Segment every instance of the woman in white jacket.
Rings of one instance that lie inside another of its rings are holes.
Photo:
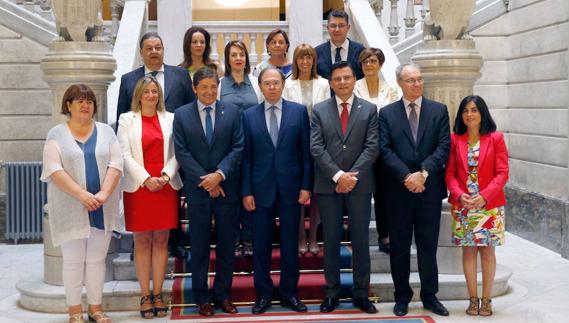
[[[307,44],[300,44],[295,50],[293,55],[292,70],[292,77],[287,80],[282,95],[284,99],[305,105],[307,109],[309,116],[311,116],[314,105],[329,98],[331,94],[329,84],[327,80],[318,76],[316,66],[317,58],[317,54],[314,48]],[[300,221],[299,230],[299,254],[304,255],[308,250],[316,256],[319,252],[319,247],[317,243],[317,231],[320,220],[319,214],[314,194],[309,206],[310,222],[307,246],[307,239],[304,220]]]
[[[169,230],[178,226],[178,190],[183,186],[178,171],[179,167],[174,155],[172,132],[173,114],[165,111],[163,93],[158,81],[154,77],[148,76],[139,81],[135,88],[130,112],[122,114],[119,119],[118,138],[122,151],[125,165],[124,192],[124,205],[126,229],[133,232],[134,242],[134,259],[136,272],[141,290],[140,313],[143,318],[161,317],[166,316],[167,308],[161,294],[167,266]],[[153,280],[152,295],[150,288],[150,275],[151,271]]]

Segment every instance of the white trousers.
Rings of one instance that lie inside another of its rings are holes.
[[[87,302],[94,305],[102,304],[102,294],[105,276],[106,266],[105,262],[112,234],[95,228],[91,228],[91,233],[88,239],[74,239],[66,242],[61,245],[61,249],[63,260],[63,280],[67,304],[69,306],[81,305],[82,301],[82,289],[84,284],[86,288]]]

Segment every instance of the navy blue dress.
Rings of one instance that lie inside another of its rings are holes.
[[[81,150],[83,151],[85,163],[85,174],[87,191],[92,194],[97,194],[100,190],[100,177],[96,157],[96,152],[95,152],[97,140],[97,127],[94,126],[93,132],[84,144],[82,142],[76,141]],[[102,206],[96,210],[89,213],[90,226],[104,231],[104,217],[103,208]]]

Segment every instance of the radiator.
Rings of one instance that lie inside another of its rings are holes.
[[[47,185],[40,181],[40,177],[42,169],[42,163],[38,161],[20,161],[16,162],[5,162],[1,165],[4,167],[6,188],[6,228],[5,237],[17,243],[19,239],[38,240],[42,238],[43,232],[42,218],[43,212],[43,208],[47,199]]]

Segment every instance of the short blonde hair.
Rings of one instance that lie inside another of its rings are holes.
[[[157,111],[165,111],[165,106],[162,89],[158,81],[154,77],[150,76],[145,76],[139,80],[136,84],[131,104],[131,111],[136,112],[141,111],[141,105],[140,103],[142,95],[147,86],[151,83],[153,83],[157,86],[159,98],[158,97]]]
[[[311,46],[304,43],[297,46],[294,51],[293,55],[292,68],[292,79],[295,80],[299,78],[299,69],[297,61],[300,58],[307,56],[311,57],[313,61],[310,78],[311,80],[318,78],[317,69],[317,59],[318,61],[316,50]]]

